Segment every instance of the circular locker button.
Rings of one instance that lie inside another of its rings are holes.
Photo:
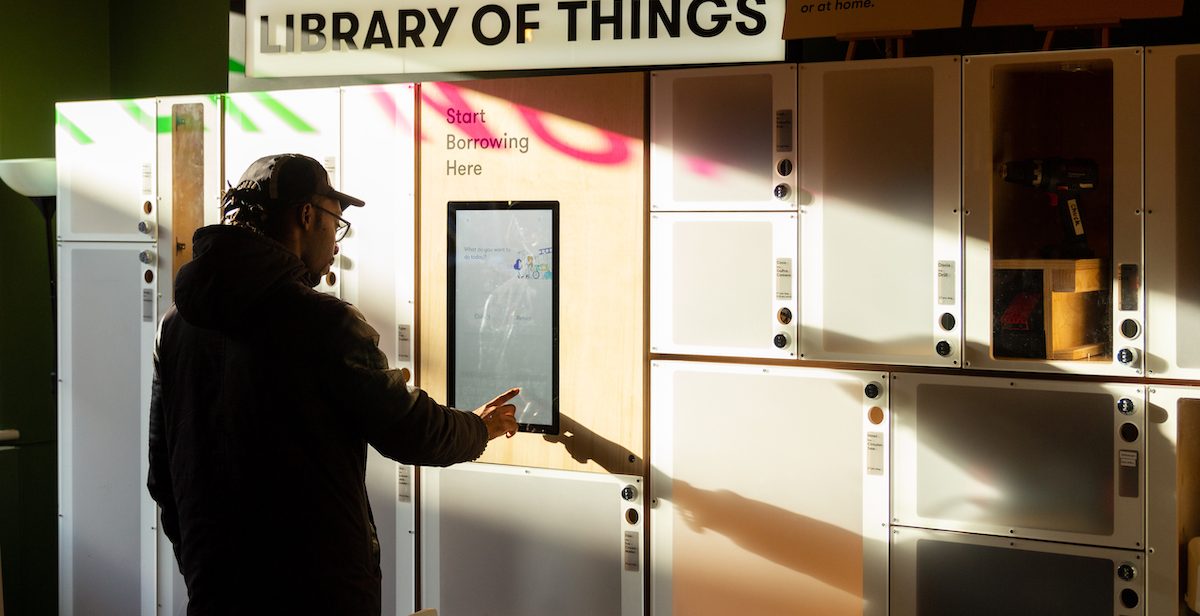
[[[868,412],[868,419],[872,425],[880,425],[884,419],[884,412],[880,407],[876,406],[870,408]]]
[[[942,329],[948,331],[953,330],[956,324],[956,320],[953,314],[949,313],[945,313],[939,318],[939,323]]]
[[[1140,333],[1140,326],[1137,321],[1130,319],[1126,319],[1121,322],[1120,331],[1125,338],[1132,339],[1136,338]]]
[[[773,341],[774,346],[781,349],[786,348],[789,344],[789,339],[787,335],[783,333],[779,333],[774,336]]]
[[[951,354],[952,350],[951,346],[948,342],[943,340],[937,343],[935,349],[938,355],[945,357]]]
[[[777,170],[779,175],[785,177],[790,175],[794,169],[794,165],[790,159],[783,159],[778,163]]]
[[[144,234],[149,235],[153,233],[153,224],[147,221],[140,221],[137,227],[138,231]]]
[[[873,399],[878,397],[881,393],[881,389],[879,385],[875,383],[868,383],[864,389],[864,393],[868,398]]]
[[[150,251],[143,251],[139,253],[139,261],[144,264],[148,265],[153,263],[154,259],[154,253]]]
[[[786,325],[792,321],[793,317],[792,311],[789,308],[785,307],[780,309],[777,316],[778,320],[781,324]]]
[[[1123,589],[1120,594],[1120,599],[1123,606],[1128,609],[1134,609],[1139,603],[1139,597],[1136,591],[1129,589]]]
[[[627,501],[632,501],[636,499],[637,495],[637,489],[631,485],[627,485],[622,489],[621,494],[622,498]]]
[[[1139,435],[1139,431],[1136,425],[1131,423],[1124,423],[1120,428],[1121,439],[1128,443],[1132,443],[1136,441]]]
[[[637,510],[632,508],[628,508],[626,512],[625,517],[627,523],[631,525],[635,525],[639,522],[640,517]]]
[[[147,269],[144,273],[144,279],[147,284],[152,283],[154,279],[154,271]]]
[[[1116,357],[1118,362],[1125,365],[1131,366],[1137,362],[1138,355],[1136,350],[1128,348],[1123,348],[1118,351]]]
[[[778,199],[782,200],[786,199],[790,195],[791,191],[790,187],[786,184],[781,183],[776,186],[773,191],[774,196]]]
[[[1137,572],[1133,565],[1128,563],[1122,563],[1117,570],[1117,576],[1124,581],[1131,581],[1137,576]]]
[[[1117,410],[1124,415],[1132,415],[1135,411],[1135,406],[1132,400],[1128,398],[1121,398],[1117,403]]]
[[[153,210],[153,206],[151,202],[147,200],[143,205],[143,211],[146,215],[150,215]]]
[[[337,281],[337,275],[333,272],[329,272],[325,277],[325,283],[330,286],[335,285]]]

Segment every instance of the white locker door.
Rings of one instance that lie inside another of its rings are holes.
[[[380,335],[380,348],[393,368],[413,369],[411,341],[414,320],[415,240],[414,236],[415,90],[413,84],[347,87],[342,90],[342,189],[368,203],[363,208],[351,208],[345,216],[353,225],[339,252],[342,297],[359,308]],[[414,511],[408,479],[412,469],[370,451],[367,484],[380,541],[383,578],[383,614],[407,616],[415,608]]]
[[[263,156],[282,153],[297,153],[309,156],[321,162],[329,173],[331,183],[336,190],[341,185],[340,92],[337,88],[227,94],[224,98],[225,112],[225,181],[235,186],[242,174],[251,163]],[[329,273],[316,290],[336,295],[340,293],[340,262],[336,260]]]
[[[1143,243],[1143,56],[1141,47],[974,56],[963,58],[963,200],[965,240],[965,365],[972,368],[1124,376],[1143,374],[1143,338],[1129,339],[1118,333],[1126,320],[1144,323],[1144,303],[1140,286]],[[1073,184],[1072,177],[1082,178],[1074,194],[1056,188]]]
[[[1186,557],[1188,540],[1200,536],[1200,465],[1200,387],[1171,387],[1154,385],[1148,391],[1147,456],[1148,485],[1147,542],[1148,548],[1146,614],[1189,614],[1181,605],[1187,586],[1181,585],[1188,577],[1184,572],[1190,564]],[[1200,597],[1192,598],[1200,605]]]
[[[1146,312],[1147,369],[1149,374],[1164,378],[1200,379],[1200,294],[1200,240],[1200,165],[1200,45],[1147,48],[1146,53]],[[1137,338],[1136,323],[1119,327],[1121,335]]]
[[[775,64],[729,68],[713,68],[652,72],[651,77],[651,206],[653,210],[695,211],[756,210],[794,210],[796,206],[795,141],[796,65]]]
[[[800,65],[799,181],[802,240],[802,308],[801,353],[805,359],[958,367],[961,353],[960,132],[960,59],[956,57]]]
[[[651,349],[653,353],[774,358],[796,358],[796,261],[797,217],[796,213],[685,213],[665,212],[651,214]]]
[[[524,616],[637,616],[644,614],[642,569],[643,487],[640,477],[479,464],[465,464],[443,469],[423,468],[421,487],[421,606],[438,609],[439,616],[519,615]]]
[[[153,242],[157,235],[157,206],[155,173],[156,135],[159,125],[154,99],[61,103],[56,106],[56,151],[58,184],[57,219],[59,241],[102,241]]]
[[[893,524],[898,525],[1144,550],[1145,471],[1146,467],[1144,390],[1136,385],[917,374],[893,374],[891,388],[893,423]]]
[[[697,616],[739,614],[786,616],[801,614],[882,616],[887,613],[889,416],[886,374],[738,365],[657,361],[651,363],[651,586],[653,616]]]
[[[147,244],[66,242],[59,245],[59,516],[60,607],[62,615],[156,615],[156,507],[145,486],[148,470],[148,429],[153,347],[157,322],[157,282],[154,278],[154,248]]]

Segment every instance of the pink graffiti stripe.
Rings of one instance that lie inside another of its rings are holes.
[[[684,156],[685,164],[695,175],[707,178],[714,179],[720,176],[721,172],[718,164],[708,159],[692,156]]]
[[[630,151],[627,138],[609,131],[599,131],[606,141],[606,145],[595,151],[589,151],[578,148],[564,142],[550,132],[542,120],[544,113],[536,110],[523,107],[517,107],[520,113],[535,135],[548,145],[564,154],[588,163],[604,165],[618,165],[628,160],[630,156]]]
[[[397,127],[404,132],[411,132],[413,129],[413,124],[411,120],[400,113],[399,105],[398,105],[389,88],[380,87],[372,89],[372,96],[393,126]]]

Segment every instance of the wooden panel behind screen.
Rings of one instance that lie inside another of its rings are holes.
[[[421,89],[419,212],[420,216],[419,385],[440,401],[446,401],[447,302],[446,297],[447,201],[560,201],[559,282],[560,286],[559,391],[564,436],[555,443],[531,433],[492,441],[480,461],[545,468],[641,474],[643,466],[645,328],[644,265],[645,190],[644,185],[644,74],[629,73],[422,84]]]
[[[172,217],[174,248],[172,281],[181,266],[192,259],[192,235],[203,223],[204,169],[204,111],[202,103],[173,105],[172,110],[172,170]]]

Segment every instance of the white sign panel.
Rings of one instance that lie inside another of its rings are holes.
[[[785,3],[775,0],[544,0],[531,2],[460,0],[438,6],[418,5],[400,0],[347,0],[337,3],[320,0],[246,0],[246,73],[253,78],[364,74],[429,73],[460,71],[778,61],[784,58],[785,45],[781,35]]]

